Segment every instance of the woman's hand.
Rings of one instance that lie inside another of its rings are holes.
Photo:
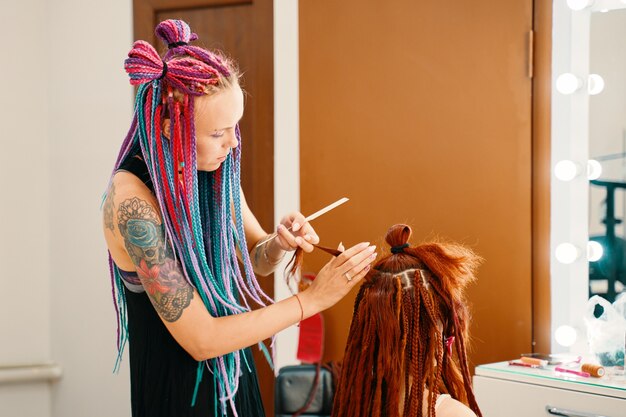
[[[319,238],[314,229],[301,213],[297,212],[292,212],[281,219],[280,223],[277,228],[278,237],[275,239],[282,250],[287,251],[292,251],[300,247],[306,252],[312,252],[314,248],[313,245],[319,243]],[[287,230],[291,227],[291,231]]]
[[[307,317],[324,310],[335,304],[349,292],[353,287],[359,283],[371,268],[371,264],[377,256],[375,252],[376,246],[369,246],[369,242],[363,242],[346,250],[340,255],[335,257],[322,268],[309,288],[299,294],[302,299],[304,314]],[[343,250],[341,243],[338,250]]]

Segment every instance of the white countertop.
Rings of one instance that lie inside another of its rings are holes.
[[[590,377],[581,377],[574,375],[558,373],[554,370],[555,366],[549,366],[544,369],[520,367],[508,365],[508,362],[499,362],[484,365],[480,365],[475,368],[475,375],[479,376],[532,384],[602,395],[622,399],[626,399],[626,376],[605,376],[600,378]]]

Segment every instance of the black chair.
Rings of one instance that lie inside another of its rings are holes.
[[[305,416],[310,417],[330,417],[332,409],[334,392],[332,372],[325,367],[312,364],[289,366],[281,368],[275,384],[275,417]]]

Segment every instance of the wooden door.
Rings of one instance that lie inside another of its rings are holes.
[[[471,245],[485,260],[477,284],[468,289],[471,303],[473,347],[470,357],[473,364],[510,359],[532,350],[531,268],[532,264],[531,186],[532,182],[532,80],[529,76],[528,38],[533,25],[533,0],[470,2],[395,0],[300,0],[301,209],[306,215],[344,195],[352,201],[315,222],[322,245],[331,246],[341,241],[347,246],[367,239],[383,248],[385,231],[394,223],[406,222],[414,228],[413,244],[437,236]],[[355,292],[326,313],[326,360],[342,358],[354,301]],[[317,271],[329,259],[325,254],[313,254],[306,259],[305,270]]]
[[[244,116],[240,124],[243,144],[242,163],[242,185],[249,205],[266,231],[273,229],[273,79],[273,0],[134,0],[134,38],[147,40],[163,52],[163,46],[154,36],[154,28],[158,22],[168,19],[183,19],[200,38],[193,44],[211,49],[219,49],[236,60],[243,75],[242,87],[246,93]],[[273,415],[273,386],[274,376],[262,354],[255,347],[254,351],[264,403],[268,417]],[[260,279],[263,288],[270,297],[273,293],[273,277]]]

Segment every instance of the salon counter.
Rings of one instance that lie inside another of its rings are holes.
[[[555,373],[553,366],[546,369],[538,369],[509,366],[507,362],[502,362],[477,366],[475,371],[474,385],[477,401],[485,417],[547,417],[555,415],[573,417],[626,417],[626,376],[605,376],[601,378],[572,376]]]

